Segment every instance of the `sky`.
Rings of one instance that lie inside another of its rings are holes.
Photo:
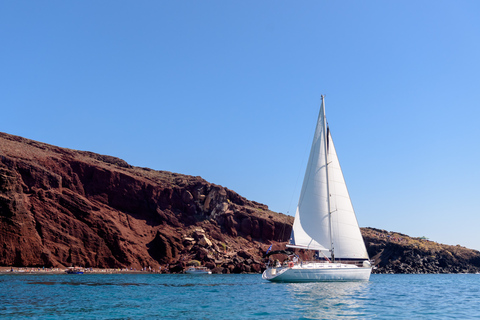
[[[480,250],[480,124],[480,1],[475,1],[281,1],[190,1],[20,1],[0,1],[0,131],[63,147],[120,157],[132,165],[202,177],[210,182],[224,186],[251,200],[266,204],[273,211],[294,215],[320,106],[320,95],[325,94],[326,115],[360,227],[372,227]]]

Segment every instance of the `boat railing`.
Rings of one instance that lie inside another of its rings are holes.
[[[335,261],[335,262],[345,264],[349,264],[354,265],[358,267],[363,267],[364,265],[364,261],[366,260],[342,260],[340,259]]]
[[[298,265],[299,266],[313,264],[328,264],[333,262],[329,261],[323,260],[299,260],[297,261],[285,261],[282,263],[269,261],[267,264],[267,268],[285,268],[289,267],[291,268]],[[339,259],[334,261],[333,263],[340,264],[354,265],[358,267],[365,267],[364,262],[367,260],[343,260]]]
[[[300,260],[294,261],[290,260],[281,262],[277,260],[275,261],[269,260],[267,263],[267,268],[291,268],[297,266],[317,264],[328,264],[333,262],[324,260]],[[348,260],[336,259],[334,263],[339,264],[354,265],[358,267],[366,267],[365,263],[366,261],[373,266],[373,261],[365,260]]]

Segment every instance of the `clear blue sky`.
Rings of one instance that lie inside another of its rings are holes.
[[[480,105],[480,1],[319,1],[0,1],[0,131],[64,147],[117,156],[133,165],[200,176],[211,182],[225,186],[252,200],[267,204],[273,211],[294,214],[303,177],[322,93],[326,95],[326,111],[339,157],[360,225],[401,232],[413,236],[425,236],[437,242],[480,249]]]

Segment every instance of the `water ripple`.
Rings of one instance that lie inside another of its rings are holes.
[[[203,277],[183,275],[0,275],[0,317],[14,319],[18,318],[51,319],[75,318],[82,319],[145,319],[149,318],[180,319],[372,319],[469,319],[480,318],[480,313],[477,309],[480,302],[480,275],[372,275],[370,282],[312,283],[278,284],[265,281],[258,275],[214,275]]]

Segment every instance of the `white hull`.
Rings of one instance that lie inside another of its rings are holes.
[[[212,274],[212,272],[210,271],[206,272],[208,271],[187,271],[184,273],[189,274],[194,274],[201,275],[208,274]]]
[[[211,274],[213,273],[209,270],[205,268],[190,268],[185,271],[186,274],[199,274],[197,275],[206,274]]]
[[[262,275],[263,279],[275,282],[314,282],[337,281],[369,281],[372,267],[360,267],[353,265],[337,263],[312,263],[303,265],[297,265],[293,267],[288,267],[270,268],[266,269]]]

